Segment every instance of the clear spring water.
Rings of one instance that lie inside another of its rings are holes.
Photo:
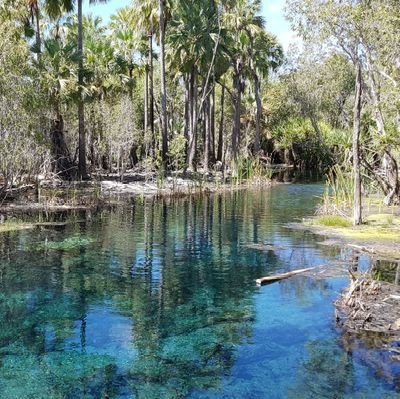
[[[113,209],[56,216],[67,223],[56,226],[41,226],[31,230],[0,234],[0,399],[95,398],[270,398],[399,398],[395,383],[386,380],[364,362],[361,350],[344,350],[339,329],[335,327],[332,302],[347,282],[342,278],[315,280],[302,276],[259,288],[255,287],[255,279],[268,274],[325,263],[342,256],[340,251],[317,245],[318,237],[284,228],[283,224],[312,214],[322,188],[317,185],[283,185],[268,191],[244,191],[219,195],[172,200],[148,200]],[[265,252],[246,247],[250,243],[263,243],[281,247]]]

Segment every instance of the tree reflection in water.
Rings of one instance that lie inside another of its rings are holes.
[[[291,341],[300,352],[308,340],[281,328],[270,328],[264,337],[259,332],[258,323],[261,316],[257,309],[260,297],[273,291],[257,291],[253,280],[266,274],[298,267],[299,262],[314,266],[325,258],[312,235],[282,229],[282,224],[313,211],[314,200],[310,202],[310,194],[319,190],[305,186],[288,186],[265,192],[240,192],[180,199],[152,199],[136,200],[129,206],[101,210],[97,212],[78,212],[56,216],[69,223],[56,227],[39,227],[33,231],[8,232],[0,236],[0,398],[132,398],[222,397],[227,391],[247,398],[235,376],[239,367],[242,379],[245,370],[240,368],[243,347],[250,354],[252,349],[281,340]],[[288,298],[300,307],[312,306],[315,297],[322,298],[333,289],[323,281],[317,282],[297,277],[281,286],[276,295],[284,301]],[[276,245],[283,244],[289,249],[264,253],[243,246],[251,243],[266,242]],[[325,353],[330,344],[322,342],[320,346],[310,343],[311,356]],[[313,366],[305,364],[301,387],[314,375]],[[260,352],[255,365],[270,362],[268,353]],[[267,370],[256,369],[258,374],[253,378],[256,385]],[[335,377],[345,385],[349,377],[339,373]],[[324,392],[325,381],[321,379],[315,392]],[[278,306],[270,311],[284,315],[287,310]],[[288,387],[279,386],[274,390],[277,394]],[[231,391],[226,382],[232,381]],[[296,356],[289,362],[298,362]]]

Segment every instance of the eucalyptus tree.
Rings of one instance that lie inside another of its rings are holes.
[[[0,35],[2,39],[0,43],[0,171],[0,204],[7,194],[7,190],[19,183],[24,177],[36,174],[46,159],[44,152],[45,151],[44,140],[37,140],[43,136],[40,128],[41,110],[41,94],[37,88],[35,72],[23,34],[23,26],[14,21],[22,21],[27,12],[24,4],[16,5],[5,2],[0,5]]]
[[[317,139],[322,144],[324,138],[319,124],[323,121],[330,124],[334,129],[343,128],[349,128],[349,120],[347,103],[354,91],[354,68],[349,60],[341,54],[335,52],[331,54],[324,54],[320,47],[310,46],[306,44],[305,49],[301,54],[295,57],[291,61],[294,65],[286,67],[286,73],[281,75],[281,81],[287,85],[289,90],[286,94],[288,102],[294,104],[298,116],[309,119]]]
[[[313,36],[314,40],[325,40],[327,44],[336,46],[350,59],[354,66],[356,78],[354,93],[353,120],[353,157],[354,191],[353,221],[354,225],[362,224],[361,203],[360,145],[361,120],[362,104],[362,92],[363,72],[362,68],[363,56],[363,46],[362,37],[363,27],[362,0],[353,1],[347,0],[340,2],[333,1],[327,2],[320,0],[291,0],[289,3],[289,13],[293,23],[299,33],[303,34],[304,38],[308,39]]]
[[[373,174],[380,185],[385,195],[384,203],[388,205],[393,202],[400,203],[400,184],[398,174],[398,164],[394,155],[394,149],[398,148],[398,137],[400,130],[400,97],[398,88],[400,64],[400,51],[398,37],[400,26],[399,20],[400,12],[400,4],[392,0],[363,1],[362,17],[363,21],[363,34],[362,38],[365,57],[364,62],[365,75],[369,79],[365,81],[367,85],[378,136],[375,150],[381,159],[379,171],[370,167],[367,162],[363,162]]]

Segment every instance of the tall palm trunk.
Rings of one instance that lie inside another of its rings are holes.
[[[232,148],[233,174],[236,175],[238,163],[238,154],[240,143],[240,125],[241,107],[242,85],[242,79],[241,75],[242,69],[242,64],[240,59],[236,59],[234,65],[233,86],[235,91],[234,98],[234,117],[232,135]]]
[[[60,110],[59,104],[56,102],[55,108],[55,112],[56,118],[53,123],[51,134],[51,147],[53,159],[54,159],[55,171],[64,177],[69,177],[71,172],[72,163],[70,157],[69,151],[65,140],[64,131],[64,120]]]
[[[213,85],[211,96],[211,100],[210,121],[210,125],[211,123],[210,130],[210,164],[213,165],[215,164],[215,80],[214,78]]]
[[[260,146],[261,136],[261,126],[262,110],[262,106],[260,94],[261,86],[260,77],[257,71],[254,59],[254,39],[251,34],[249,34],[250,40],[250,65],[251,73],[253,78],[254,86],[254,93],[256,104],[255,132],[254,143],[253,142],[254,148],[254,154],[256,155],[259,153],[261,145]]]
[[[254,150],[254,154],[258,154],[260,150],[261,127],[262,108],[260,94],[260,80],[258,75],[254,67],[253,68],[254,90],[255,97],[256,103],[256,112],[255,127]]]
[[[196,168],[195,162],[197,142],[197,124],[198,120],[197,111],[198,85],[198,72],[196,64],[192,70],[190,80],[190,100],[189,104],[190,116],[190,127],[188,153],[188,164],[190,170],[195,170]]]
[[[207,95],[204,102],[204,122],[205,120],[204,127],[204,172],[208,172],[209,168],[210,158],[210,144],[211,128],[210,101],[210,97],[211,96]],[[203,90],[207,90],[206,86]]]
[[[190,95],[190,80],[189,75],[185,75],[184,78],[185,91],[184,100],[185,107],[184,110],[184,136],[186,140],[186,144],[185,153],[188,154],[189,131],[190,127],[190,111],[189,107]]]
[[[168,170],[167,169],[168,145],[168,123],[167,106],[166,83],[165,58],[165,19],[164,0],[159,0],[160,27],[160,70],[161,92],[161,122],[162,144],[162,160],[164,171]]]
[[[144,135],[147,140],[148,120],[148,107],[149,103],[148,99],[149,89],[149,72],[146,64],[145,71],[145,79],[144,84],[145,82],[144,89]]]
[[[354,180],[354,196],[353,219],[353,224],[358,225],[362,223],[361,200],[361,186],[360,165],[359,144],[361,120],[362,100],[362,77],[361,66],[358,60],[356,67],[356,75],[355,96],[353,114],[353,158]]]
[[[150,121],[151,141],[151,149],[150,153],[153,157],[154,153],[155,144],[154,115],[154,77],[153,54],[153,28],[152,26],[149,36],[149,117]]]
[[[40,5],[36,4],[35,11],[36,33],[35,31],[36,41],[36,45],[38,53],[37,54],[37,58],[39,62],[41,58],[41,40],[40,21],[40,15],[39,6]]]
[[[223,140],[224,120],[224,113],[225,93],[225,86],[222,86],[221,96],[220,103],[221,101],[220,108],[221,106],[220,113],[219,129],[218,136],[217,160],[221,162],[222,162],[223,144]]]
[[[83,27],[82,0],[78,0],[78,57],[79,55],[78,74],[79,96],[78,105],[79,147],[78,173],[80,178],[87,178],[86,163],[86,139],[85,132],[84,109],[84,105],[82,96],[83,76]]]

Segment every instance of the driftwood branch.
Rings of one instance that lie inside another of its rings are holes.
[[[308,271],[315,269],[313,268],[306,268],[304,269],[300,269],[288,272],[269,276],[263,277],[256,280],[256,284],[260,286],[262,285],[271,283],[285,279],[286,279],[295,275],[307,272]]]

